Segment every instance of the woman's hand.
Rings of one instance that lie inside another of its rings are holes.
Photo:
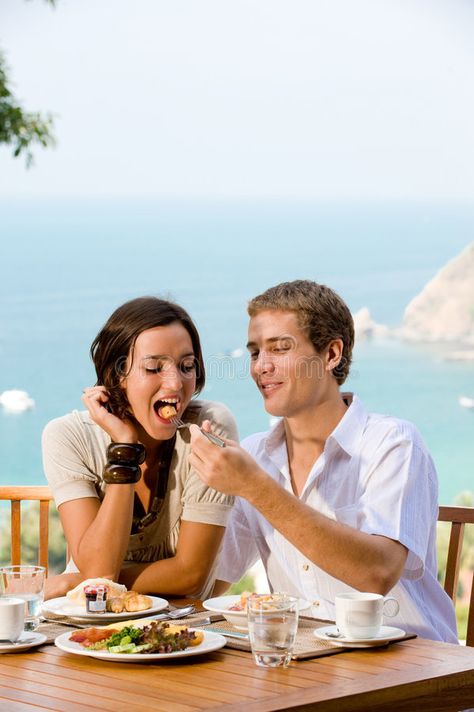
[[[112,413],[107,408],[107,404],[109,400],[109,396],[104,385],[85,388],[81,399],[85,405],[93,421],[98,425],[111,437],[112,441],[122,443],[136,443],[138,440],[138,434],[136,429],[130,420],[122,420]]]

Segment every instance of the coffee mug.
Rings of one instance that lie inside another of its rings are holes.
[[[25,605],[23,599],[5,596],[0,597],[0,641],[7,641],[14,642],[18,640],[23,632],[24,628],[25,612]]]
[[[382,625],[382,616],[386,615],[391,617],[396,616],[399,611],[399,605],[396,599],[392,597],[385,597],[379,594],[360,592],[352,592],[335,596],[336,624],[341,634],[348,638],[361,639],[373,638],[378,634]]]

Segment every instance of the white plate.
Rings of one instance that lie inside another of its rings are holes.
[[[178,658],[208,653],[222,648],[226,643],[224,636],[215,633],[204,631],[204,640],[198,645],[189,647],[184,650],[167,653],[143,653],[139,654],[115,653],[111,653],[105,650],[90,650],[84,647],[80,644],[69,640],[71,634],[71,630],[58,636],[55,640],[55,645],[60,649],[68,653],[86,656],[108,661],[137,663],[151,661],[160,661],[166,659]]]
[[[45,601],[42,607],[42,613],[47,615],[49,613],[62,616],[66,616],[74,619],[107,622],[147,617],[168,607],[168,601],[162,598],[150,596],[152,603],[151,607],[142,611],[117,613],[107,612],[99,614],[95,613],[87,613],[85,606],[72,604],[67,597],[56,598]]]
[[[47,639],[46,635],[29,631],[24,631],[16,643],[4,642],[0,642],[0,653],[8,653],[20,651],[43,644]]]
[[[343,647],[359,648],[374,647],[387,644],[392,641],[402,638],[406,635],[405,631],[396,627],[382,626],[377,636],[365,639],[344,637],[334,638],[327,634],[333,633],[337,633],[338,629],[336,625],[329,625],[314,630],[314,635],[319,639],[333,643],[338,646]]]
[[[203,602],[203,607],[209,611],[223,615],[226,620],[239,630],[248,630],[247,615],[247,611],[233,611],[229,610],[230,607],[240,602],[241,595],[226,595],[209,599]],[[312,606],[310,602],[303,599],[298,599],[298,607],[300,612],[306,610]]]

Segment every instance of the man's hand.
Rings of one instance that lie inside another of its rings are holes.
[[[225,440],[226,445],[223,449],[208,440],[201,432],[197,425],[190,426],[192,452],[189,458],[189,463],[197,472],[206,485],[225,494],[239,496],[251,500],[262,477],[269,477],[258,466],[251,456],[236,443],[231,440]],[[203,429],[210,431],[209,422],[205,421]]]

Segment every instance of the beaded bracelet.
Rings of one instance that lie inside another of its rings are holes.
[[[145,447],[141,444],[115,443],[111,443],[107,449],[107,462],[104,467],[103,474],[103,479],[106,484],[133,484],[139,481],[141,476],[140,465],[144,462],[146,455]]]
[[[144,462],[146,455],[145,447],[140,443],[117,443],[111,442],[107,449],[107,458],[108,462],[112,463],[128,465],[140,465]]]
[[[139,481],[141,476],[140,466],[124,465],[113,463],[106,463],[103,472],[103,479],[106,484],[133,484]]]

